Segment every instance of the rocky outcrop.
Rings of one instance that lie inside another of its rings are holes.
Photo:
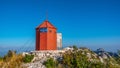
[[[102,48],[100,48],[95,51],[98,56],[104,59],[106,59],[111,58],[111,57],[108,52],[107,52]]]
[[[34,58],[31,63],[27,63],[22,65],[23,67],[32,68],[46,68],[44,64],[44,63],[47,59],[51,57],[52,58],[56,60],[56,59],[59,60],[57,59],[62,59],[63,52],[64,53],[66,53],[66,51],[70,51],[74,53],[74,51],[75,53],[74,48],[68,47],[66,48],[65,48],[62,50],[49,50],[45,51],[47,50],[43,51],[32,51],[28,53],[25,53],[24,51],[23,55],[27,54],[31,54],[34,55]],[[112,58],[110,54],[107,52],[103,50],[105,49],[100,48],[95,51],[91,51],[90,49],[83,47],[80,48],[75,51],[78,51],[82,53],[80,54],[83,54],[87,56],[88,57],[88,61],[95,62],[100,62],[105,63],[105,59],[109,59]]]
[[[46,60],[51,57],[55,59],[61,58],[62,57],[62,53],[63,53],[67,50],[48,50],[46,51],[32,51],[29,53],[23,53],[23,55],[27,54],[31,54],[34,55],[34,58],[31,63],[24,64],[22,65],[23,67],[32,68],[47,68],[43,65]]]

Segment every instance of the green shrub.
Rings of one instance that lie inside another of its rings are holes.
[[[56,68],[57,64],[57,63],[53,58],[49,58],[44,64],[47,68]]]
[[[103,63],[99,62],[94,62],[88,61],[88,56],[87,58],[86,54],[82,54],[82,52],[81,51],[77,51],[75,52],[67,52],[63,54],[63,57],[62,64],[64,67],[65,68],[105,68],[105,65]],[[94,58],[93,57],[93,59],[94,59]]]
[[[73,45],[73,49],[76,50],[78,49],[76,45]]]
[[[24,59],[23,57],[23,62],[27,63],[31,62],[34,57],[34,55],[25,55]]]

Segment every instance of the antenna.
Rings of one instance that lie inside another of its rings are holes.
[[[46,21],[48,21],[48,11],[46,9]]]

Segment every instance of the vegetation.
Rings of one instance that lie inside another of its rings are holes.
[[[0,56],[0,61],[4,60],[2,59],[4,58]]]
[[[76,45],[73,45],[73,49],[76,50],[78,49]]]
[[[23,58],[21,54],[19,54],[17,55],[15,51],[13,51],[9,50],[7,54],[8,55],[6,55],[2,58],[1,59],[0,64],[0,68],[17,68],[15,67],[20,68],[20,66],[22,62],[22,58]]]
[[[79,49],[75,46],[73,46],[74,51],[73,49],[73,51],[68,51],[64,53],[61,61],[60,62],[59,57],[57,60],[53,60],[53,58],[48,59],[45,63],[45,66],[48,68],[120,68],[120,65],[117,63],[120,63],[118,59],[120,59],[120,58],[116,58],[116,60],[112,58],[104,59],[103,58],[104,62],[105,63],[100,62],[100,60],[98,56],[94,57],[93,55],[92,57],[92,54],[95,54],[94,52],[89,49],[85,48],[82,48],[82,50],[77,50]],[[91,55],[91,58],[90,59],[87,55],[87,53],[90,53]]]
[[[117,57],[116,60],[119,65],[120,65],[120,57]]]
[[[67,52],[63,55],[63,59],[62,64],[65,68],[100,68],[100,67],[104,68],[104,67],[103,63],[99,62],[92,62],[88,60],[89,58],[85,55],[87,54],[83,54],[82,51],[78,51],[70,52],[71,51]]]
[[[25,55],[24,59],[23,57],[23,62],[27,63],[31,62],[34,57],[34,55]]]
[[[73,46],[73,50],[69,50],[64,53],[60,53],[62,54],[62,57],[60,58],[55,59],[53,58],[48,58],[46,62],[44,62],[44,65],[48,68],[120,68],[120,50],[118,50],[118,55],[117,57],[113,56],[109,57],[110,58],[104,59],[102,58],[104,62],[101,62],[99,57],[98,54],[97,56],[95,52],[91,51],[91,50],[84,47],[78,48],[75,46]],[[16,54],[16,51],[13,51],[9,50],[7,54],[3,57],[0,57],[0,68],[22,68],[21,64],[24,63],[28,63],[32,61],[34,57],[34,55],[27,55],[23,56],[20,54]]]
[[[13,51],[9,50],[7,54],[3,57],[0,57],[0,68],[22,68],[21,64],[25,62],[25,63],[30,62],[31,62],[31,60],[35,57],[32,55],[26,55],[25,57],[20,54],[16,54],[16,51]]]
[[[117,63],[120,65],[120,50],[118,50],[118,54],[119,56],[118,57],[114,57]]]
[[[120,50],[118,50],[118,54],[120,55]]]
[[[52,58],[50,58],[44,63],[47,68],[56,68],[57,64],[58,64],[57,61],[56,61]]]

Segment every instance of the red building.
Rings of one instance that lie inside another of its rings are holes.
[[[57,34],[56,29],[50,22],[46,20],[47,21],[45,21],[40,25],[36,28],[36,50],[56,50],[57,48]]]

